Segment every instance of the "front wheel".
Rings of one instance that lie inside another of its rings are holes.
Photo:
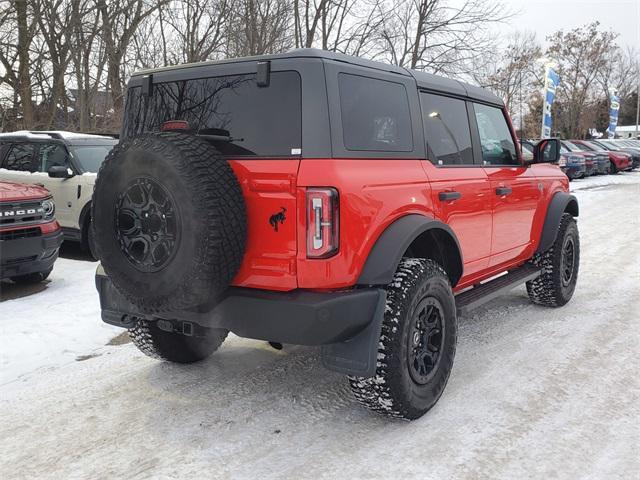
[[[570,214],[564,213],[561,219],[556,238],[552,246],[546,251],[535,256],[532,260],[533,265],[543,268],[540,276],[526,283],[527,292],[531,301],[536,304],[553,307],[558,307],[566,304],[571,298],[575,290],[578,275],[580,255],[579,235],[576,221]]]
[[[222,329],[206,329],[204,336],[188,336],[178,333],[165,331],[159,328],[156,322],[138,319],[137,324],[127,331],[133,343],[141,352],[150,357],[177,363],[191,363],[206,359],[221,346],[228,334],[228,330]]]
[[[440,265],[429,259],[406,258],[400,263],[393,280],[386,288],[387,294],[386,306],[378,350],[376,371],[373,377],[349,377],[350,386],[358,402],[376,413],[412,420],[419,418],[435,405],[443,392],[452,369],[456,349],[457,329],[455,301],[448,277]]]

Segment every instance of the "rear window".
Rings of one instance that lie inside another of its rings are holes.
[[[147,107],[139,87],[129,88],[123,132],[125,138],[147,131],[160,131],[163,123],[172,120],[187,121],[191,132],[209,136],[223,154],[233,156],[287,156],[301,154],[301,80],[297,72],[271,72],[269,87],[257,87],[255,74],[215,77],[154,84],[152,94]]]
[[[364,151],[382,151],[405,152],[413,151],[412,129],[408,99],[404,85],[398,83],[343,73],[339,77],[339,89],[344,145],[347,150]]]

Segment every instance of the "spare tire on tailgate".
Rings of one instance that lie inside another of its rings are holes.
[[[92,215],[97,255],[118,291],[143,312],[153,313],[158,311],[191,308],[211,301],[225,290],[239,269],[243,257],[246,238],[246,216],[244,200],[238,180],[229,164],[211,144],[197,137],[180,133],[164,132],[155,134],[144,134],[116,146],[104,161],[96,181],[92,205]]]

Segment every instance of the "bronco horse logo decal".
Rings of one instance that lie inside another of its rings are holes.
[[[272,215],[269,220],[270,225],[274,228],[275,232],[278,232],[278,223],[282,224],[285,222],[286,218],[285,214],[287,210],[285,207],[281,207],[281,210],[277,213]]]

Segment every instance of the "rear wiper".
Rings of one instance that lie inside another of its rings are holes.
[[[202,129],[197,132],[196,135],[203,138],[215,141],[234,142],[240,142],[244,141],[244,138],[235,138],[231,136],[229,131],[224,129],[212,128],[205,128],[207,129]]]
[[[201,137],[205,139],[216,141],[233,142],[240,142],[244,141],[244,138],[236,138],[226,135],[200,134],[196,134],[196,136]]]

